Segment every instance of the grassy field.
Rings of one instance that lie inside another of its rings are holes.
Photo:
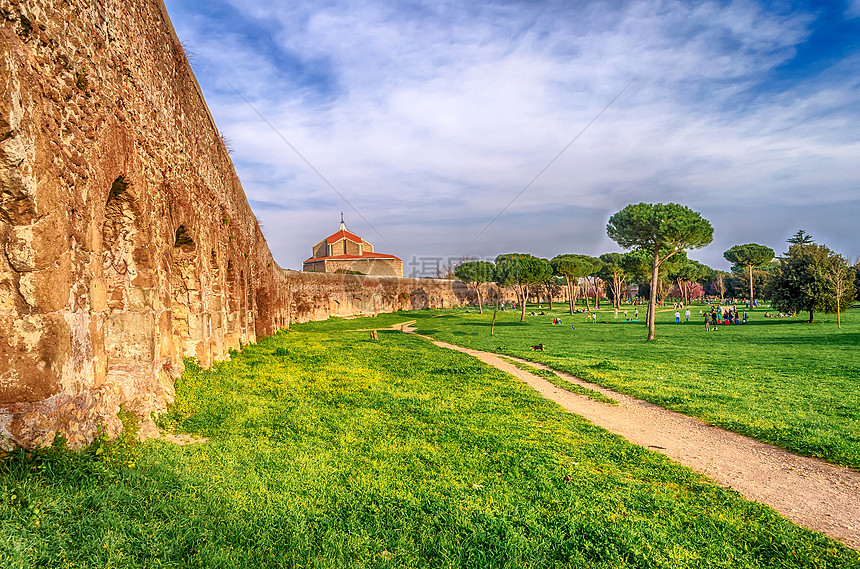
[[[490,335],[491,312],[480,315],[474,310],[447,313],[451,315],[435,318],[419,313],[418,332],[460,345],[521,357],[701,419],[707,422],[805,455],[860,469],[860,309],[854,308],[843,314],[842,330],[837,329],[835,315],[816,315],[817,324],[807,324],[803,316],[788,318],[764,318],[767,307],[752,311],[747,325],[719,326],[717,331],[706,332],[699,311],[704,307],[694,306],[690,323],[674,324],[674,308],[657,312],[657,340],[647,343],[645,322],[626,322],[622,313],[617,320],[609,307],[598,312],[598,324],[587,324],[585,314],[568,315],[566,306],[557,305],[553,311],[543,309],[547,316],[530,316],[521,324],[517,312],[499,312],[494,335]],[[544,343],[546,352],[532,352],[529,345]],[[555,316],[562,318],[562,327],[550,324]]]
[[[618,401],[597,391],[566,380],[560,377],[554,372],[550,370],[538,368],[520,361],[502,357],[502,359],[518,368],[543,378],[555,385],[569,392],[580,394],[594,400],[612,405],[617,405]]]
[[[157,440],[138,445],[126,440],[97,444],[81,454],[67,451],[61,446],[29,454],[19,451],[0,460],[0,567],[703,567],[749,568],[756,567],[860,567],[859,554],[814,532],[798,528],[769,509],[750,502],[655,453],[630,444],[540,398],[524,384],[465,355],[435,347],[421,339],[396,332],[380,332],[378,342],[348,329],[405,320],[402,314],[375,319],[307,324],[264,340],[209,371],[190,365],[177,387],[177,404],[163,426],[208,437],[208,442],[183,447]],[[445,323],[436,333],[476,340],[485,317],[430,317],[418,312],[424,329]],[[499,340],[513,348],[528,328],[503,319]],[[543,338],[552,348],[556,337]]]

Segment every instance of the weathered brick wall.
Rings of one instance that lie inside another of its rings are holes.
[[[0,432],[6,440],[28,445],[48,443],[60,432],[75,446],[91,440],[100,424],[112,435],[120,427],[115,414],[121,402],[145,419],[169,403],[183,354],[193,355],[206,364],[285,321],[273,304],[259,324],[255,309],[257,290],[272,290],[285,279],[261,274],[274,265],[225,150],[159,1],[58,2],[0,0],[3,22],[0,34],[0,240],[5,255],[0,256],[0,351]]]
[[[0,447],[48,445],[60,433],[76,448],[93,439],[100,427],[113,436],[121,427],[116,415],[122,404],[142,418],[144,434],[153,434],[152,414],[163,411],[173,398],[173,383],[187,354],[207,365],[239,347],[297,321],[416,307],[441,307],[463,302],[468,295],[461,282],[310,274],[282,270],[275,264],[160,0],[0,0],[0,347]]]
[[[461,282],[454,280],[423,279],[394,277],[332,274],[286,271],[290,288],[289,295],[291,300],[290,313],[293,322],[304,322],[323,319],[333,316],[373,315],[402,309],[447,308],[475,302],[474,292]]]

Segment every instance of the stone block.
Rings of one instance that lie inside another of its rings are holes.
[[[32,225],[12,227],[6,243],[6,253],[13,268],[19,272],[39,271],[50,267],[69,247],[67,220],[65,211],[59,209]]]
[[[71,356],[71,335],[67,324],[60,314],[43,315],[5,316],[0,317],[0,347],[0,360],[3,364],[0,368],[0,405],[9,405],[17,403],[40,401],[58,393],[61,387],[64,366]]]
[[[122,312],[110,314],[107,318],[105,332],[105,349],[109,373],[114,364],[127,364],[135,362],[150,362],[154,361],[156,338],[155,315],[151,312]]]
[[[142,312],[151,311],[158,308],[159,300],[159,292],[157,288],[130,287],[127,291],[127,308],[129,311]]]
[[[56,312],[69,304],[70,295],[74,281],[71,264],[71,251],[62,255],[53,266],[46,269],[22,274],[19,281],[19,291],[27,304],[43,313]]]

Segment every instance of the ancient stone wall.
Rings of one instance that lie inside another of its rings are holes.
[[[284,279],[274,277],[272,260],[225,150],[161,4],[156,1],[0,1],[3,23],[0,33],[0,221],[0,338],[0,432],[6,440],[28,445],[49,443],[60,432],[75,446],[90,440],[100,425],[113,435],[120,426],[115,414],[122,402],[145,420],[172,400],[174,379],[182,367],[181,356],[190,354],[206,364],[286,321],[272,302],[258,324],[257,294],[275,289]]]
[[[0,0],[0,345],[0,447],[48,445],[60,434],[75,448],[92,440],[101,428],[110,437],[122,427],[116,415],[122,405],[140,417],[144,434],[154,433],[153,414],[164,411],[173,398],[173,382],[182,369],[182,356],[192,356],[206,366],[235,349],[297,321],[411,308],[452,306],[470,298],[462,282],[312,274],[281,270],[273,260],[219,134],[160,0]]]
[[[423,279],[395,277],[334,274],[286,271],[290,290],[289,295],[291,300],[290,313],[293,322],[304,322],[323,319],[333,316],[375,315],[379,313],[426,308],[448,308],[475,302],[476,297],[473,291],[460,281],[453,280]]]

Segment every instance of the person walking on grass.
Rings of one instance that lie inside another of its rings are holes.
[[[675,315],[674,313],[675,319],[675,323],[679,323],[680,321],[680,312],[676,310]]]
[[[691,313],[690,309],[688,308],[685,312],[685,318],[687,323],[688,323],[690,319]]]

